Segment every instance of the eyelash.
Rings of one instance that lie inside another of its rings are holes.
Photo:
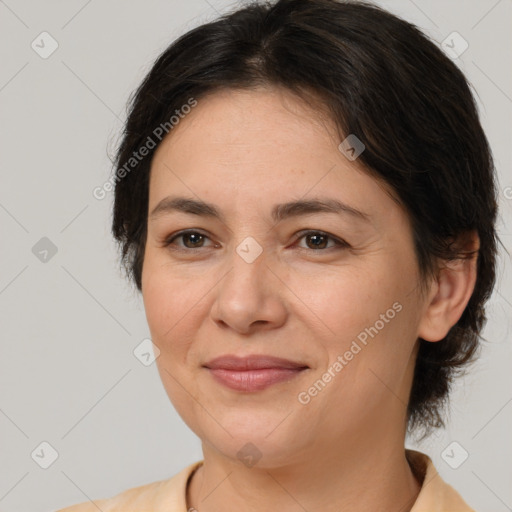
[[[330,252],[330,250],[343,249],[347,249],[351,247],[347,242],[323,231],[315,230],[305,230],[296,234],[298,235],[296,242],[309,235],[320,235],[334,241],[335,245],[334,246],[321,249],[312,249],[301,247],[300,249],[308,250],[310,252]],[[176,239],[180,238],[188,234],[197,234],[209,239],[208,235],[196,230],[186,230],[173,234],[164,241],[163,246],[170,249]],[[187,247],[173,247],[172,250],[192,253],[198,250],[204,249],[208,247],[185,248]]]

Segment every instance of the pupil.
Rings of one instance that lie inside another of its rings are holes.
[[[321,239],[324,239],[323,242],[325,242],[325,238],[323,235],[309,235],[309,239],[311,240],[315,240],[316,239],[317,241]],[[323,248],[325,244],[320,241],[320,244],[313,242],[314,247],[318,248],[318,247],[322,246]]]
[[[190,242],[191,239],[192,241],[192,245],[195,245],[202,240],[199,239],[203,236],[199,234],[188,234],[187,236]],[[194,238],[197,238],[195,241]]]

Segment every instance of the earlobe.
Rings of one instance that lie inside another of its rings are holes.
[[[460,259],[442,262],[437,275],[430,285],[429,295],[426,300],[425,309],[419,325],[418,336],[424,340],[434,342],[442,340],[461,317],[471,297],[475,286],[477,275],[477,261],[479,245],[479,238],[476,232],[472,232],[459,241],[460,246],[467,256]]]

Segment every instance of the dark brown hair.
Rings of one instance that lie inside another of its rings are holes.
[[[158,58],[130,100],[128,116],[115,161],[117,173],[162,125],[169,127],[170,118],[193,98],[197,101],[219,89],[279,86],[299,95],[307,101],[316,96],[339,128],[341,140],[349,134],[355,134],[366,146],[359,160],[373,176],[387,183],[408,213],[412,223],[418,264],[424,280],[435,275],[439,260],[451,260],[466,256],[453,241],[475,229],[480,239],[475,290],[462,316],[443,341],[432,343],[419,339],[419,348],[407,415],[409,432],[422,428],[425,436],[444,424],[442,410],[446,404],[453,379],[476,356],[481,331],[485,322],[484,305],[494,287],[497,243],[495,227],[497,211],[496,178],[491,154],[467,80],[455,64],[415,26],[369,3],[356,1],[317,0],[280,0],[272,3],[253,3],[190,31],[171,44]],[[140,291],[147,228],[148,190],[151,160],[155,147],[129,171],[116,176],[112,231],[121,248],[122,260],[129,275]]]

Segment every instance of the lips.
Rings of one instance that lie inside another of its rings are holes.
[[[303,371],[310,367],[302,363],[266,355],[253,355],[245,357],[240,357],[229,355],[216,358],[204,365],[209,371],[216,381],[233,390],[247,392],[254,392],[263,390],[275,384],[293,379]]]
[[[228,355],[216,358],[205,364],[204,366],[210,369],[220,369],[242,371],[264,369],[288,369],[292,370],[309,368],[303,363],[301,363],[266,355],[253,355],[242,357]]]

